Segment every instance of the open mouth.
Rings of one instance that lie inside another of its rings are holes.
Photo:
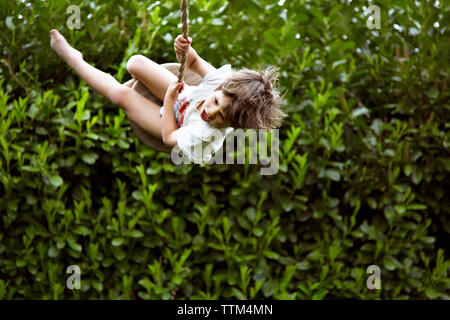
[[[209,122],[210,120],[210,119],[207,114],[205,108],[201,113],[201,117],[204,121]]]

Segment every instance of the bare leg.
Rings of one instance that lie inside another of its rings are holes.
[[[63,36],[56,30],[51,30],[51,46],[59,56],[69,64],[79,76],[83,79],[94,89],[115,104],[118,105],[126,112],[127,116],[143,129],[157,138],[162,139],[160,119],[160,106],[150,101],[129,87],[121,84],[110,75],[90,65],[84,61],[81,53],[69,45]]]
[[[132,74],[134,78],[136,78],[143,82],[146,87],[161,101],[163,101],[168,87],[169,87],[170,83],[177,80],[177,77],[165,68],[144,56],[140,55],[135,55],[130,58],[127,64],[127,68],[128,72]]]

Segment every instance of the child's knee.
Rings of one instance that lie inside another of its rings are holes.
[[[144,61],[146,58],[142,55],[134,55],[128,60],[127,65],[127,71],[132,74],[135,74],[141,67],[144,62]]]

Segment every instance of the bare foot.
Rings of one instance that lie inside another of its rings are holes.
[[[50,44],[53,50],[64,60],[70,65],[72,63],[82,59],[83,57],[81,52],[70,46],[66,40],[57,30],[54,29],[50,31],[51,39]]]

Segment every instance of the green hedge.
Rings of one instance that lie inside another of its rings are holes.
[[[69,31],[65,25],[67,1],[1,1],[0,5],[0,181],[0,298],[7,299],[208,299],[227,298],[250,299],[332,299],[336,298],[385,299],[449,299],[449,156],[450,136],[448,75],[449,65],[449,8],[444,1],[380,1],[381,29],[368,30],[363,12],[366,1],[250,1],[190,0],[190,35],[199,54],[216,66],[231,63],[234,68],[253,68],[262,63],[279,66],[281,90],[287,94],[289,116],[280,131],[280,171],[274,176],[260,176],[258,165],[173,166],[169,156],[144,147],[132,133],[125,113],[89,88],[49,48],[49,30],[56,27],[83,53],[86,60],[124,82],[130,78],[125,67],[129,56],[141,53],[160,63],[176,61],[172,42],[179,32],[179,2],[134,0],[112,4],[107,0],[70,2],[81,6],[81,29]],[[381,268],[381,290],[366,289],[367,267],[374,264]],[[81,269],[81,290],[66,289],[67,266],[78,265]]]

